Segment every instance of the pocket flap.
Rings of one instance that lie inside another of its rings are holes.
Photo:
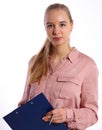
[[[62,76],[58,76],[57,81],[60,82],[69,82],[74,83],[78,85],[82,84],[81,83],[81,82],[78,78],[72,77]]]

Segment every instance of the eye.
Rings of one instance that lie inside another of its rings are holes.
[[[47,27],[49,29],[53,27],[53,25],[52,24],[48,24]]]
[[[66,24],[62,23],[61,22],[60,27],[62,27],[66,26]]]

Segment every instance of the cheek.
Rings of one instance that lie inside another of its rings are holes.
[[[51,39],[52,35],[52,31],[46,31],[46,33],[49,39]]]
[[[53,34],[53,29],[47,29],[46,27],[46,33],[49,37],[50,36]]]
[[[71,29],[70,31],[69,29],[65,31],[64,34],[66,37],[69,37],[71,33]]]

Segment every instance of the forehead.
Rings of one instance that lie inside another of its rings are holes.
[[[58,10],[54,9],[56,10],[51,10],[46,13],[44,21],[47,22],[61,21],[68,21],[69,19],[68,15],[65,10],[60,10],[62,9]]]

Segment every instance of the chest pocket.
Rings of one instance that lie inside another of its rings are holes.
[[[60,76],[58,76],[57,81],[57,85],[60,89],[59,96],[61,98],[66,98],[67,99],[73,97],[79,96],[79,95],[81,92],[81,82],[78,78],[74,77]]]

